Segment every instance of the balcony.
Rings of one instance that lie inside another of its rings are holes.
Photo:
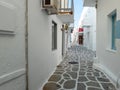
[[[74,21],[74,4],[73,0],[42,0],[42,7],[46,12],[47,10],[48,15],[56,14],[58,17],[62,22],[67,24],[75,22]]]
[[[96,7],[97,1],[99,0],[83,0],[83,6],[88,7]]]
[[[73,23],[74,21],[74,4],[73,0],[59,0],[58,13],[57,15],[63,23]]]

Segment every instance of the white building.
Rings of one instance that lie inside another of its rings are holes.
[[[84,7],[82,13],[80,17],[79,24],[79,28],[83,28],[83,32],[77,32],[79,33],[83,33],[83,46],[87,47],[89,49],[93,49],[91,50],[96,51],[96,11],[95,7]]]
[[[56,9],[56,7],[49,7],[49,2],[43,2],[45,3],[41,2],[46,0],[0,0],[0,43],[1,41],[0,48],[0,90],[27,90],[26,87],[30,90],[41,90],[42,87],[51,74],[62,59],[62,54],[66,53],[65,52],[65,32],[61,30],[62,24],[66,24],[73,23],[73,9],[72,7],[70,8],[69,6],[69,11],[65,12],[64,9],[67,8],[66,5],[67,2],[62,4],[61,8]],[[46,1],[51,1],[51,3],[57,5],[56,2],[52,2],[54,0],[48,0]],[[71,0],[71,4],[73,4],[73,0]],[[47,5],[43,7],[44,3],[45,4]],[[62,5],[65,4],[65,8],[64,5]]]
[[[68,38],[67,42],[68,42],[67,48],[71,47],[72,43],[72,35],[74,27],[74,26],[75,25],[71,24],[68,29]]]
[[[97,50],[96,48],[99,65],[98,63],[96,66],[101,69],[110,76],[110,77],[115,83],[116,84],[120,83],[120,4],[119,6],[120,1],[116,0],[112,1],[114,0],[84,0],[84,6],[95,6],[97,9]]]
[[[71,35],[72,45],[77,44],[78,44],[78,28],[74,28],[73,31],[73,33]]]

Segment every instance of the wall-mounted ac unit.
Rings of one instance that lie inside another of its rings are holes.
[[[58,6],[58,1],[56,0],[42,0],[42,5],[44,9],[47,9],[45,10],[49,13],[47,14],[57,14],[58,11],[57,6],[58,8],[57,4]]]

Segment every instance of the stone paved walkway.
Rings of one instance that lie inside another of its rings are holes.
[[[89,50],[88,51],[85,47],[79,46],[73,46],[68,50],[67,54],[62,62],[57,66],[56,70],[53,74],[49,79],[47,83],[44,85],[43,90],[116,90],[114,86],[107,77],[104,73],[94,68],[93,67],[93,58],[95,57],[95,53],[93,51]]]

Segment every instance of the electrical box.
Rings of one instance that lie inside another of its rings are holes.
[[[58,9],[58,1],[56,0],[42,0],[42,5],[44,9],[49,13],[47,14],[57,14],[58,11],[57,7]]]

